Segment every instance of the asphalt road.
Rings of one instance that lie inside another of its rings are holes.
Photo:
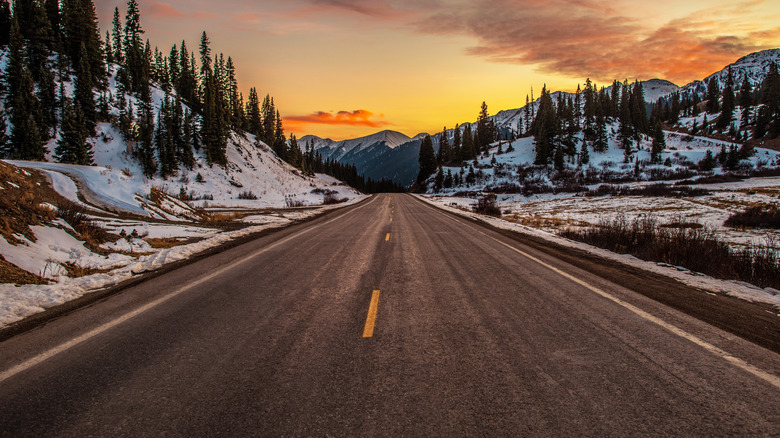
[[[753,344],[515,240],[440,211],[406,195],[380,195],[360,205],[261,238],[151,280],[38,328],[0,343],[0,436],[9,436],[495,436],[722,436],[780,435],[780,355]]]

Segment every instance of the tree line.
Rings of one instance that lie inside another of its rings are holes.
[[[221,53],[213,55],[208,34],[203,31],[197,51],[188,49],[185,40],[164,53],[145,39],[137,0],[129,0],[123,17],[115,7],[111,29],[101,38],[93,0],[13,0],[0,0],[0,47],[8,49],[8,62],[0,89],[0,96],[5,100],[5,111],[0,112],[0,157],[29,160],[45,160],[47,142],[56,137],[55,160],[66,163],[93,165],[92,145],[86,140],[96,135],[98,122],[110,122],[121,132],[147,176],[170,177],[181,168],[193,169],[196,152],[202,151],[209,165],[226,165],[228,140],[233,133],[248,133],[272,148],[281,159],[308,173],[314,164],[307,162],[293,135],[287,140],[279,112],[271,95],[262,98],[256,87],[250,88],[247,101],[239,91],[233,59]],[[152,84],[164,90],[165,96],[156,111],[152,101]],[[350,174],[347,170],[323,163],[317,171]],[[384,186],[382,182],[366,181],[362,185],[366,187]],[[109,87],[110,78],[116,79],[116,88]],[[10,121],[10,135],[6,135]]]

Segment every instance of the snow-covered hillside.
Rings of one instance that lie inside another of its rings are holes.
[[[753,53],[743,57],[721,70],[710,75],[700,81],[694,81],[682,87],[681,92],[685,94],[697,93],[701,96],[706,95],[707,83],[714,78],[722,89],[725,85],[728,76],[729,66],[731,69],[735,88],[739,88],[746,76],[750,85],[755,86],[760,85],[765,78],[771,63],[780,64],[780,49],[770,49]]]
[[[354,139],[343,140],[338,142],[328,139],[322,139],[316,136],[308,135],[301,138],[298,142],[303,148],[308,142],[312,142],[315,150],[320,153],[324,159],[333,159],[341,162],[348,155],[355,155],[371,147],[379,146],[392,149],[413,139],[400,132],[389,130],[385,130],[370,135]]]
[[[204,150],[195,151],[195,165],[191,170],[181,166],[174,177],[164,178],[157,176],[150,178],[144,177],[141,165],[132,153],[135,142],[126,140],[118,129],[110,123],[98,123],[96,135],[88,140],[93,149],[95,166],[79,166],[56,163],[54,153],[58,138],[50,140],[47,146],[47,162],[14,162],[18,165],[37,168],[62,174],[59,178],[69,178],[82,187],[83,195],[104,209],[157,217],[162,214],[149,208],[148,197],[152,188],[187,199],[194,205],[201,206],[205,203],[226,207],[279,208],[289,206],[292,200],[297,205],[322,205],[325,190],[336,191],[340,198],[354,199],[359,193],[325,175],[306,176],[281,159],[266,145],[250,134],[233,132],[228,142],[227,152],[228,164],[208,166]],[[158,87],[152,86],[153,114],[157,117],[166,93]],[[111,95],[118,95],[115,65],[108,85]],[[140,104],[135,97],[127,96],[134,108]],[[119,116],[119,109],[112,106],[109,112],[115,116]],[[66,93],[71,93],[72,83],[64,83]]]

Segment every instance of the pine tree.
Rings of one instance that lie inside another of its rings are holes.
[[[489,122],[488,108],[485,102],[483,100],[477,121],[476,137],[474,138],[475,148],[478,152],[486,152],[489,148],[490,144],[492,143],[494,134],[491,128],[492,128]]]
[[[656,163],[661,163],[661,154],[666,147],[665,139],[664,134],[662,128],[661,122],[657,120],[653,133],[653,138],[651,148],[651,162]]]
[[[42,116],[38,99],[34,92],[34,83],[24,55],[24,41],[15,15],[12,24],[9,45],[8,63],[6,67],[7,99],[7,106],[10,111],[10,121],[12,125],[10,146],[8,156],[12,159],[35,160],[43,160],[45,153],[44,146],[45,138],[39,130],[42,125]]]
[[[277,153],[283,160],[288,161],[290,157],[287,157],[287,143],[282,124],[282,120],[278,111],[277,110],[275,118],[275,127],[274,131],[275,135],[273,146],[274,150],[278,152]]]
[[[753,105],[753,101],[752,97],[751,88],[747,75],[745,75],[741,88],[739,98],[739,104],[742,110],[742,113],[740,127],[741,129],[745,129],[749,125],[751,116],[751,109]]]
[[[439,166],[434,179],[434,192],[438,193],[442,190],[444,183],[444,179],[445,179],[442,167],[440,166]]]
[[[536,142],[536,153],[534,163],[538,165],[547,165],[554,156],[555,142],[557,131],[556,111],[550,95],[545,85],[542,90],[539,102],[539,107],[534,121],[532,125],[532,129]]]
[[[462,142],[461,153],[460,157],[461,161],[466,161],[476,159],[476,152],[473,139],[471,127],[469,124],[464,124],[464,127],[462,135]]]
[[[636,80],[633,87],[630,99],[632,126],[633,125],[637,142],[639,134],[649,134],[649,129],[646,108],[646,104],[644,98],[643,88],[640,82]]]
[[[91,72],[92,77],[88,79],[95,86],[102,87],[105,81],[106,70],[104,61],[101,38],[94,4],[92,0],[62,0],[62,18],[63,44],[72,69],[78,73],[82,65],[88,65],[87,71]],[[82,53],[82,44],[85,48]],[[82,60],[82,54],[86,59]]]
[[[707,105],[706,103],[707,112],[711,114],[717,113],[720,109],[720,105],[718,97],[720,93],[720,89],[717,80],[717,78],[713,76],[710,80],[707,85]]]
[[[733,118],[733,114],[735,107],[735,99],[733,78],[730,65],[729,65],[726,83],[723,91],[723,95],[721,107],[721,113],[715,125],[717,129],[722,131],[730,125]]]
[[[11,151],[11,147],[7,133],[7,123],[5,113],[2,111],[0,111],[0,158],[10,158]]]
[[[439,136],[439,146],[437,154],[437,160],[440,164],[448,162],[452,159],[451,154],[449,142],[447,136],[447,130],[446,126],[445,126]]]
[[[453,143],[451,148],[452,150],[452,161],[458,160],[458,161],[462,160],[461,149],[461,134],[460,125],[456,123],[453,134]]]
[[[119,64],[124,64],[124,55],[122,35],[122,27],[118,7],[115,7],[112,22],[112,37],[113,61]]]
[[[142,166],[144,175],[149,178],[153,177],[157,171],[157,163],[155,159],[154,146],[154,123],[151,106],[147,103],[142,102],[138,108],[137,121],[138,119],[138,140],[135,149],[135,154]]]
[[[587,141],[583,138],[580,150],[578,157],[578,164],[579,166],[583,166],[589,164],[590,157],[589,156],[589,151]]]
[[[63,105],[61,129],[61,134],[56,146],[55,151],[57,161],[65,163],[84,165],[93,165],[93,154],[92,147],[87,141],[88,134],[84,127],[85,123],[83,114],[78,106],[74,106],[71,98],[65,97]]]
[[[270,95],[266,95],[262,104],[261,110],[263,122],[262,136],[263,135],[261,140],[269,146],[273,146],[273,140],[275,137],[274,129],[276,124],[275,121],[275,117],[276,111],[273,100]]]
[[[770,139],[780,136],[780,75],[777,64],[771,63],[769,69],[768,73],[761,86],[761,102],[764,106],[759,112],[759,117],[762,125],[766,126],[767,133]],[[759,120],[756,121],[758,131]],[[761,137],[756,134],[756,138]]]
[[[437,166],[435,154],[433,148],[433,144],[430,136],[426,135],[423,139],[420,148],[418,161],[419,163],[419,171],[416,179],[417,183],[421,184],[436,171]]]
[[[0,47],[4,47],[8,46],[10,39],[12,16],[10,6],[8,0],[2,0],[0,3]]]
[[[264,138],[263,129],[263,115],[261,112],[259,99],[256,88],[254,87],[250,89],[246,112],[248,121],[249,132],[255,136],[257,140],[261,140]]]

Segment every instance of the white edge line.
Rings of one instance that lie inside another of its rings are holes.
[[[375,198],[362,206],[353,209],[323,223],[309,227],[276,242],[256,252],[223,267],[214,272],[185,285],[164,296],[159,298],[116,319],[99,326],[77,337],[41,353],[0,373],[0,383],[59,354],[139,315],[162,304],[167,301],[226,272],[266,252],[291,240],[330,223],[373,203]]]
[[[773,385],[776,389],[780,389],[780,378],[744,361],[688,332],[649,313],[621,299],[614,296],[603,290],[565,272],[529,254],[491,236],[483,232],[477,231],[482,235],[541,265],[567,279],[586,288],[600,296],[609,300],[627,309],[646,320],[651,322],[697,345],[721,358],[735,366]],[[463,223],[459,220],[447,215],[456,222]],[[432,206],[422,203],[430,208],[436,209]]]

